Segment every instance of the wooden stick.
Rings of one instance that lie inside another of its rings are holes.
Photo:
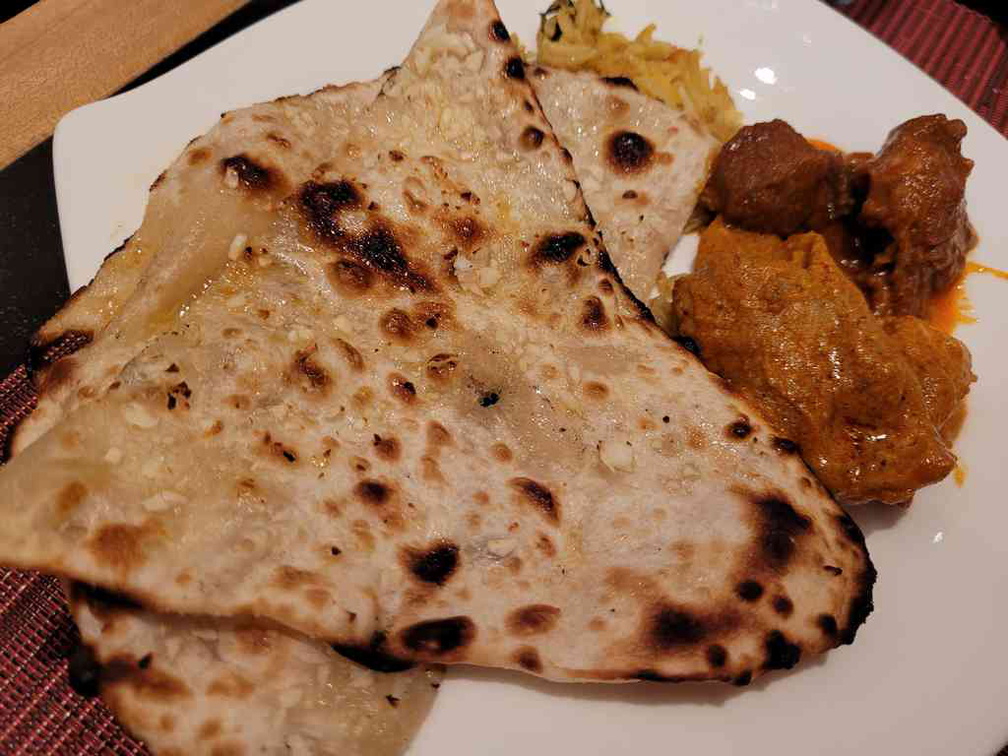
[[[77,106],[108,96],[241,6],[248,0],[42,0],[0,26],[0,169],[51,134],[59,118]]]

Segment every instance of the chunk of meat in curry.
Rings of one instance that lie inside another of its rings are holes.
[[[723,147],[715,161],[710,178],[700,200],[708,209],[721,214],[728,223],[747,229],[786,236],[811,228],[819,228],[850,212],[853,206],[849,170],[841,154],[817,149],[785,121],[778,119],[744,127]]]
[[[976,240],[966,212],[965,183],[974,163],[961,155],[961,142],[967,130],[963,122],[937,114],[915,118],[893,129],[878,154],[829,152],[812,146],[788,124],[779,120],[745,126],[721,150],[701,199],[703,205],[739,228],[785,236],[801,231],[820,231],[841,268],[858,285],[876,314],[927,316],[933,296],[947,290],[961,274],[967,252]]]
[[[966,212],[965,185],[974,163],[962,156],[960,146],[967,130],[962,120],[949,120],[942,114],[913,119],[895,128],[878,154],[863,166],[869,192],[858,218],[865,227],[885,229],[893,239],[871,262],[861,285],[874,309],[879,313],[927,316],[932,295],[949,289],[961,275],[967,253],[976,240]]]
[[[676,280],[673,301],[674,328],[678,334],[695,340],[705,364],[756,405],[777,431],[797,443],[806,462],[841,502],[906,503],[918,488],[940,481],[955,467],[956,459],[939,432],[974,380],[968,351],[962,344],[915,317],[875,317],[855,285],[840,270],[819,234],[802,234],[788,239],[731,229],[718,220],[703,232],[693,273]]]

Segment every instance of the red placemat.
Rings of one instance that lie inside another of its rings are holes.
[[[49,576],[0,569],[0,754],[117,754],[132,756],[148,753],[144,747],[124,733],[100,700],[83,698],[70,689],[67,679],[67,657],[79,641],[57,581]],[[1002,31],[992,21],[949,0],[858,0],[844,12],[928,72],[1003,133],[1008,134],[1008,94],[1003,86],[1008,75],[1008,47]],[[0,384],[0,449],[6,449],[10,429],[35,406],[35,395],[23,365]],[[64,342],[41,357],[43,364],[74,350],[80,344]]]
[[[1008,37],[1003,28],[988,18],[952,0],[857,0],[841,11],[898,51],[944,86],[1002,133],[1008,137]]]
[[[0,754],[14,756],[34,754],[115,754],[132,756],[147,753],[145,747],[124,733],[100,699],[84,699],[70,688],[67,675],[68,658],[79,642],[79,635],[71,619],[57,579],[36,573],[18,572],[0,568]],[[6,452],[11,429],[36,406],[36,395],[25,366],[21,366],[0,383],[0,448]],[[86,342],[84,338],[72,336],[55,344],[33,359],[37,366],[48,364],[76,350]]]

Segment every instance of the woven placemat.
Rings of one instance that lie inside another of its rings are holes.
[[[1008,136],[1008,37],[1005,29],[986,17],[952,0],[857,0],[843,10],[845,14],[902,54],[950,91],[1003,134]]]
[[[99,699],[83,699],[68,686],[67,657],[80,641],[57,581],[49,576],[0,569],[0,754],[13,756],[43,754],[112,754],[130,756],[148,753],[144,746],[125,733]],[[1008,45],[1003,32],[993,22],[949,0],[858,0],[843,11],[938,80],[1003,133],[1008,134],[1008,94],[1003,86],[1008,75]],[[0,383],[0,449],[6,449],[11,428],[34,408],[37,399],[26,368],[22,366]],[[37,358],[44,365],[80,347],[80,342],[69,341],[55,345]]]
[[[114,754],[128,756],[148,753],[145,747],[124,732],[99,698],[85,699],[70,689],[67,673],[68,658],[79,643],[79,635],[72,621],[58,580],[49,576],[0,568],[0,754],[12,756],[47,754]],[[26,366],[22,365],[0,383],[0,448],[6,452],[13,427],[36,407],[36,394]],[[72,335],[34,355],[29,362],[39,369],[76,350],[87,341],[79,335]]]

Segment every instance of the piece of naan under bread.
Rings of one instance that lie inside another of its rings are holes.
[[[228,753],[294,755],[370,756],[402,753],[430,709],[441,676],[438,671],[429,667],[405,673],[379,674],[346,660],[324,644],[282,629],[264,629],[244,620],[227,620],[153,614],[109,600],[107,596],[75,585],[70,603],[84,643],[93,648],[100,671],[100,693],[119,720],[160,756]]]
[[[100,594],[75,586],[69,603],[82,637],[101,665],[101,694],[122,724],[158,754],[191,754],[223,752],[269,754],[400,754],[421,724],[433,700],[440,672],[429,667],[387,674],[374,672],[336,654],[327,644],[282,629],[253,627],[249,622],[158,614],[102,599]],[[308,149],[292,151],[288,140],[298,134],[307,146],[314,135],[323,140],[345,137],[348,122],[379,93],[380,82],[326,88],[305,97],[291,97],[226,114],[212,131],[195,141],[154,185],[144,225],[131,240],[107,260],[95,282],[81,292],[41,331],[38,343],[100,332],[141,286],[154,251],[173,250],[172,237],[181,227],[171,221],[182,202],[212,203],[233,213],[249,210],[244,196],[220,197],[220,180],[214,176],[207,185],[207,171],[227,170],[222,161],[234,155],[269,156],[291,176],[307,177],[316,164]],[[44,390],[58,388],[45,369],[36,376],[44,395],[40,412],[23,427],[19,441],[58,420],[64,407]],[[197,207],[197,219],[186,238],[199,253],[209,226]],[[88,353],[86,349],[68,362],[83,363]],[[166,674],[178,678],[175,683],[163,684]],[[87,402],[87,393],[72,400]]]
[[[185,309],[165,311],[163,331],[81,405],[0,472],[0,560],[102,585],[158,610],[269,618],[311,636],[393,658],[509,667],[560,680],[719,679],[739,682],[850,640],[871,609],[872,568],[859,529],[756,413],[664,334],[620,282],[506,32],[489,0],[443,0],[408,57],[329,159],[245,236],[252,253],[229,259],[222,239],[217,271]],[[245,171],[262,179],[221,190],[270,197],[275,167],[250,160]],[[545,133],[540,144],[523,138],[532,128]],[[90,349],[116,334],[109,326]]]
[[[601,230],[605,246],[624,283],[642,301],[647,302],[665,259],[681,235],[707,177],[711,161],[720,143],[694,118],[636,90],[628,79],[605,78],[590,72],[575,72],[538,66],[530,70],[530,79],[545,113],[562,145],[570,151],[585,200]]]

